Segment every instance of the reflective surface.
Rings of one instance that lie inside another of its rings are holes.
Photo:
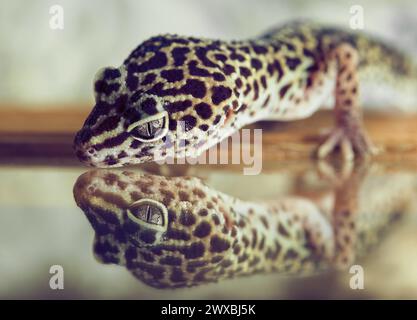
[[[255,176],[244,176],[238,167],[155,167],[147,172],[136,169],[87,171],[83,168],[25,167],[4,167],[0,169],[0,208],[1,212],[0,237],[0,298],[120,298],[144,299],[221,298],[417,298],[417,222],[416,215],[417,173],[414,167],[404,163],[363,165],[356,168],[335,168],[328,164],[290,162],[265,165],[262,174]],[[61,265],[64,270],[64,290],[51,290],[49,285],[51,265]],[[349,286],[356,269],[349,269],[353,265],[362,266],[364,274],[364,290],[354,290]]]

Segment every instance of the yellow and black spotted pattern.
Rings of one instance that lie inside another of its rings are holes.
[[[98,72],[94,84],[96,104],[75,139],[74,148],[80,160],[92,166],[111,167],[151,161],[157,152],[163,158],[168,156],[197,155],[249,123],[264,119],[292,120],[307,117],[320,107],[329,96],[333,95],[337,72],[331,53],[336,48],[342,44],[347,44],[357,51],[359,58],[358,72],[365,79],[382,80],[400,89],[416,85],[416,69],[410,60],[393,48],[364,34],[325,27],[309,22],[294,22],[275,29],[256,39],[229,42],[172,35],[156,36],[140,44],[127,58],[119,68],[107,67]],[[165,126],[166,130],[160,137],[154,136],[154,129]],[[187,133],[181,146],[177,144],[179,131]]]

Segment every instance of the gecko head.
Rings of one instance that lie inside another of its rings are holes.
[[[103,170],[97,171],[93,170],[85,173],[78,178],[74,186],[74,197],[77,204],[84,212],[96,232],[97,236],[113,234],[112,246],[122,248],[124,243],[128,241],[138,248],[155,246],[167,240],[168,222],[168,209],[160,200],[158,196],[143,193],[140,186],[147,186],[149,191],[153,189],[150,175],[138,175],[132,172],[122,172]],[[137,178],[132,186],[132,176]]]
[[[157,96],[143,93],[139,90],[133,93],[127,92],[125,76],[126,72],[124,67],[116,68],[107,67],[102,69],[97,73],[94,83],[96,103],[80,131],[75,135],[74,147],[77,157],[83,162],[91,166],[100,167],[115,167],[155,160],[157,149],[161,154],[165,148],[169,122],[169,113],[163,108],[164,102]]]
[[[215,269],[223,259],[232,253],[232,241],[237,232],[227,228],[226,218],[223,213],[230,209],[216,191],[210,189],[197,178],[187,177],[169,178],[129,171],[93,170],[83,174],[77,180],[73,189],[75,201],[85,214],[95,231],[94,252],[97,259],[102,262],[123,265],[141,279],[154,286],[186,286],[195,284],[193,278],[200,268]],[[185,271],[178,281],[170,282],[172,274],[178,274],[178,268],[188,266],[189,279]],[[164,268],[164,274],[155,272]],[[200,281],[205,282],[207,278],[201,277]]]
[[[165,159],[171,157],[196,156],[223,138],[219,130],[225,122],[227,117],[238,103],[224,65],[226,57],[219,44],[214,44],[208,49],[198,42],[201,40],[168,35],[151,38],[137,47],[119,68],[104,68],[97,73],[94,84],[96,104],[80,131],[76,135],[74,145],[76,154],[81,161],[92,166],[103,167],[113,167]]]

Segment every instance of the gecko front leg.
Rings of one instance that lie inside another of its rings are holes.
[[[359,103],[359,85],[357,69],[359,61],[359,56],[357,50],[348,44],[341,44],[331,51],[329,59],[335,59],[337,64],[337,74],[335,90],[335,106],[334,110],[335,118],[335,127],[330,133],[325,141],[320,146],[317,153],[319,158],[324,158],[334,151],[336,148],[340,148],[342,155],[345,160],[352,160],[356,155],[361,158],[374,154],[376,150],[372,144],[366,132],[363,124],[362,113]]]
[[[326,161],[319,161],[317,169],[319,174],[322,178],[330,183],[334,192],[334,204],[332,210],[331,220],[333,228],[334,240],[334,255],[331,263],[333,267],[340,270],[344,270],[352,265],[356,259],[356,248],[358,240],[358,232],[357,223],[359,211],[359,194],[361,187],[369,169],[369,161],[359,161],[355,167],[351,162],[342,162],[340,168],[331,163]]]

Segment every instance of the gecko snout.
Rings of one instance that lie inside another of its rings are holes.
[[[73,148],[78,159],[82,162],[88,165],[95,166],[99,163],[100,159],[99,158],[99,154],[89,142],[92,136],[92,131],[88,128],[84,128],[77,132],[74,141]]]

